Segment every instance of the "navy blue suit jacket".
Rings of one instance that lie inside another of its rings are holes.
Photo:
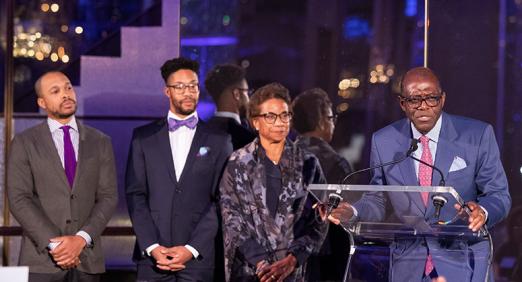
[[[154,263],[145,253],[145,249],[155,243],[168,247],[189,244],[199,252],[200,258],[187,262],[187,268],[212,268],[214,264],[214,241],[219,225],[216,208],[219,181],[226,161],[232,150],[231,144],[227,136],[208,132],[202,121],[198,124],[184,168],[179,180],[177,182],[172,156],[166,118],[135,129],[133,135],[127,166],[126,177],[126,195],[128,208],[136,236],[136,244],[134,259],[139,265],[148,265],[152,267]]]
[[[455,188],[465,202],[472,201],[477,202],[488,211],[487,227],[491,227],[507,216],[511,203],[506,176],[500,159],[498,146],[491,125],[475,120],[443,113],[441,128],[434,165],[443,172],[447,185]],[[437,273],[452,281],[483,281],[486,270],[486,261],[489,251],[486,241],[471,245],[455,242],[442,244],[436,239],[427,239],[421,238],[415,241],[396,242],[392,243],[390,281],[421,281],[425,260],[428,250],[432,256]],[[421,216],[428,220],[433,218],[434,208],[430,203],[426,208],[419,193],[404,193],[392,192],[386,196],[382,193],[366,193],[360,201],[354,204],[362,221],[379,221],[384,219],[386,201],[389,200],[397,217],[408,215]],[[371,166],[377,165],[392,160],[401,158],[409,148],[412,136],[409,119],[402,119],[374,133],[372,140],[371,155]],[[413,159],[408,159],[400,163],[375,170],[372,176],[371,185],[418,185]],[[440,219],[449,220],[455,216],[454,202],[451,198],[442,209]],[[451,165],[457,157],[463,159],[466,164],[465,168],[450,172]],[[439,186],[440,176],[434,170],[431,185]]]

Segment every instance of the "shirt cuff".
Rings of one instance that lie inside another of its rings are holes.
[[[146,250],[145,250],[147,255],[150,256],[151,256],[151,252],[157,247],[160,245],[157,243],[154,244],[146,248]]]
[[[358,210],[353,206],[351,206],[351,207],[353,211],[353,215],[351,219],[349,220],[354,219],[358,217]]]
[[[86,246],[88,246],[88,247],[92,246],[92,239],[88,233],[82,230],[81,230],[76,233],[76,235],[77,235],[83,238],[86,242]]]
[[[192,253],[194,259],[197,259],[199,257],[199,253],[196,249],[191,246],[187,244],[187,245],[184,246]]]

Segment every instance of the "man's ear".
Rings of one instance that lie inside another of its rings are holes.
[[[45,110],[46,110],[46,104],[43,98],[39,97],[37,99],[37,103],[39,107]]]
[[[233,89],[232,92],[232,96],[234,100],[239,101],[240,101],[241,97],[241,93],[240,93],[239,89]]]
[[[397,98],[400,106],[403,112],[406,112],[406,107],[408,106],[406,106],[404,101],[401,99],[402,98],[398,96]]]
[[[169,92],[169,88],[168,87],[164,87],[164,91],[163,91],[166,97],[167,96],[169,99],[170,97]]]

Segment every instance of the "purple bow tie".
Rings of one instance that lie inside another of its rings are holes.
[[[175,131],[181,127],[184,126],[188,127],[190,129],[194,129],[196,126],[198,122],[198,118],[194,116],[184,120],[178,120],[173,118],[169,118],[168,121],[169,132],[170,131]]]

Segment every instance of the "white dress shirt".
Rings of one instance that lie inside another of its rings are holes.
[[[192,143],[197,128],[191,129],[185,126],[181,126],[181,127],[174,131],[169,131],[169,139],[170,145],[175,171],[177,182],[179,180],[184,168]],[[196,111],[190,115],[184,118],[178,116],[170,111],[168,113],[167,119],[172,118],[179,120],[185,120],[190,118],[194,116],[198,118],[197,112]],[[196,258],[199,256],[199,252],[188,244],[184,246],[192,253],[194,258]],[[156,243],[148,247],[146,250],[147,255],[151,255],[152,250],[153,250],[160,245]]]
[[[64,159],[64,133],[61,127],[66,125],[72,127],[69,131],[75,154],[75,159],[78,160],[79,144],[79,132],[78,128],[77,123],[73,115],[71,119],[67,124],[62,124],[54,119],[48,118],[47,121],[51,134],[55,147],[59,155],[61,162],[62,166],[65,170]],[[82,237],[86,242],[89,247],[92,243],[92,240],[89,234],[82,230],[80,230],[75,234]],[[52,250],[61,243],[59,242],[53,242],[48,244],[48,248]]]

